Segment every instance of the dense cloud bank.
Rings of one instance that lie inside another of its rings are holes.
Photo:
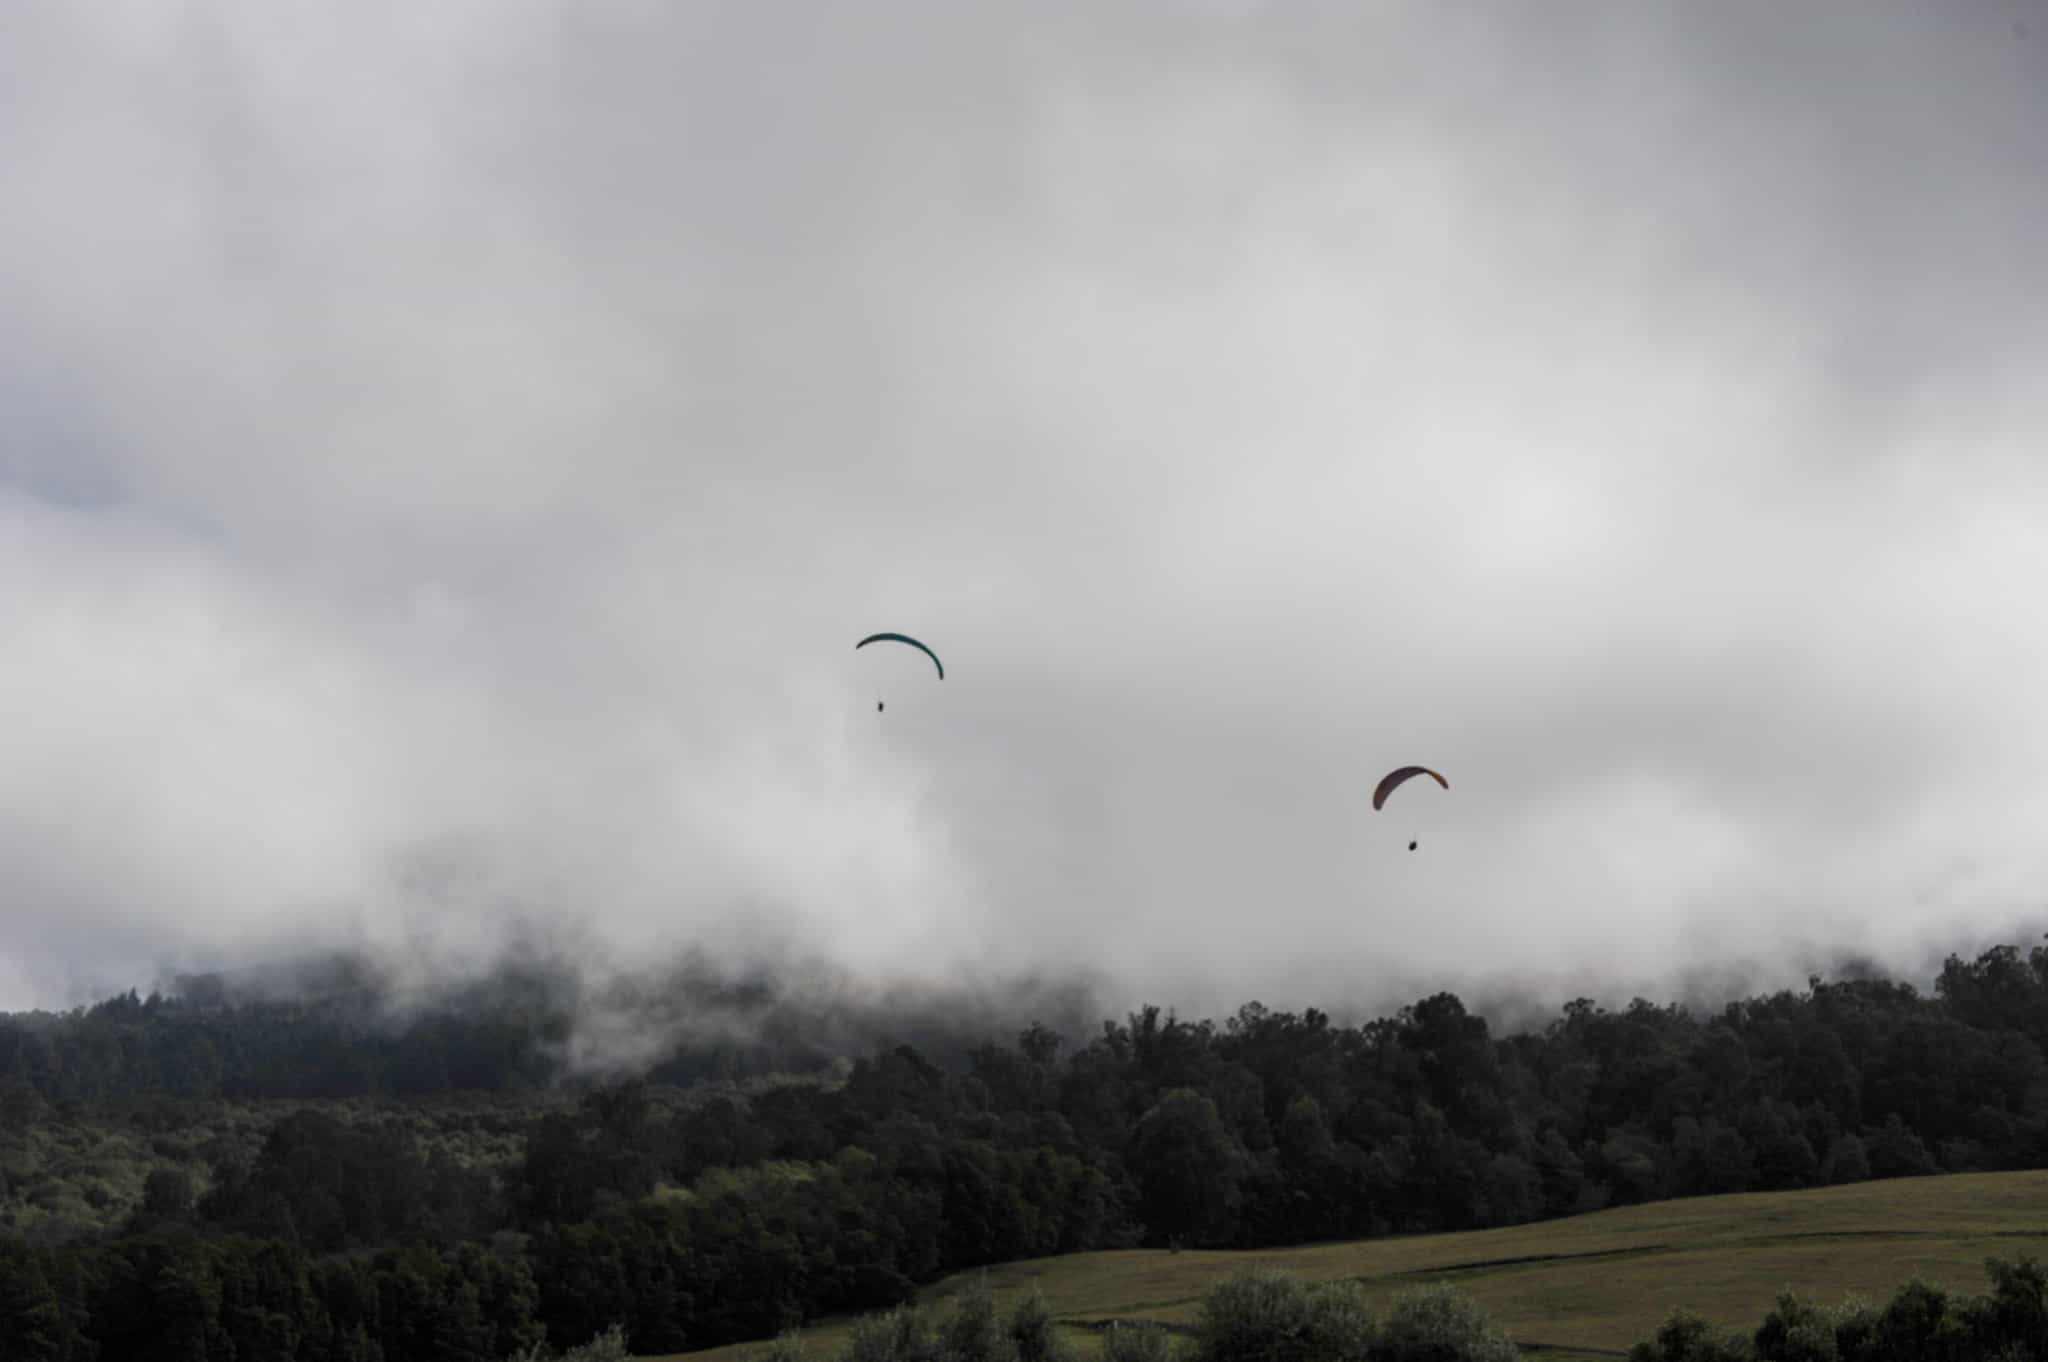
[[[1114,993],[1214,1015],[1243,1000],[1381,1006],[1476,960],[1547,999],[1618,988],[1663,997],[1695,962],[1774,965],[1825,941],[1910,971],[1926,943],[2008,923],[2048,881],[2048,723],[2034,683],[2048,668],[2036,583],[2048,578],[2048,340],[2039,303],[2048,58],[1998,4],[1317,5],[605,3],[357,3],[285,23],[264,3],[20,5],[0,47],[0,624],[0,1007],[70,1006],[147,976],[339,948],[452,972],[555,933],[607,965],[789,940],[876,988],[1095,965]],[[1413,760],[1452,780],[1369,811],[1378,772]],[[907,629],[948,659],[943,683],[915,656],[850,646],[874,629]]]

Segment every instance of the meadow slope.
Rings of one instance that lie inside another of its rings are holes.
[[[1712,1196],[1637,1205],[1547,1222],[1475,1231],[1243,1251],[1106,1251],[1018,1262],[985,1269],[999,1307],[1038,1289],[1070,1338],[1087,1356],[1096,1354],[1098,1333],[1113,1319],[1151,1319],[1179,1328],[1192,1323],[1205,1290],[1244,1265],[1270,1265],[1312,1280],[1357,1279],[1379,1307],[1405,1287],[1447,1279],[1482,1304],[1523,1348],[1557,1360],[1615,1357],[1651,1334],[1675,1308],[1688,1308],[1721,1325],[1752,1330],[1784,1289],[1831,1305],[1850,1292],[1881,1302],[1913,1275],[1958,1292],[1982,1292],[1985,1257],[2048,1256],[2048,1170],[1896,1179],[1805,1191]],[[843,1341],[849,1322],[838,1319],[805,1330],[805,1355],[825,1362]],[[680,1355],[698,1362],[739,1362],[762,1349],[759,1341]],[[920,1292],[920,1303],[940,1305],[978,1273],[947,1278]]]

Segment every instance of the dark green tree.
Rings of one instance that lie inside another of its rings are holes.
[[[1126,1157],[1139,1189],[1138,1213],[1152,1242],[1180,1241],[1191,1246],[1224,1245],[1235,1237],[1241,1201],[1240,1183],[1245,1173],[1245,1157],[1224,1126],[1213,1102],[1194,1090],[1182,1088],[1167,1092],[1137,1123]]]

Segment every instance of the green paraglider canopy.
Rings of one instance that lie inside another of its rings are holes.
[[[1419,775],[1427,775],[1436,780],[1445,789],[1449,788],[1447,780],[1434,770],[1419,766],[1405,766],[1388,773],[1378,784],[1371,799],[1374,810],[1380,810],[1393,790],[1412,777]]]
[[[944,667],[935,653],[923,643],[916,639],[901,633],[885,632],[868,636],[855,645],[856,650],[876,641],[897,641],[916,648],[925,653],[932,661],[942,681],[944,677]]]

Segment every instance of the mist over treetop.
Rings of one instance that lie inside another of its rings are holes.
[[[74,1015],[0,1018],[0,1217],[42,1248],[0,1243],[0,1259],[102,1264],[101,1282],[128,1282],[131,1262],[266,1259],[311,1280],[299,1301],[347,1302],[366,1276],[499,1284],[504,1320],[570,1341],[628,1310],[644,1345],[670,1349],[757,1337],[805,1318],[898,1303],[938,1275],[978,1265],[1135,1244],[1242,1248],[1507,1225],[1663,1198],[2039,1166],[2048,1135],[2048,947],[2003,946],[1945,962],[1931,994],[1896,979],[1822,980],[1696,1012],[1639,998],[1615,1009],[1573,998],[1540,1030],[1502,1031],[1443,991],[1359,1024],[1247,1003],[1222,1020],[1186,1021],[1150,1004],[1077,1037],[1034,1024],[945,1065],[900,1042],[813,1072],[739,1081],[564,1080],[558,1056],[542,1056],[518,1007],[370,1015],[348,972],[323,999],[191,1003],[125,995]],[[114,1330],[134,1309],[113,1286],[66,1306],[75,1325]],[[407,1309],[374,1325],[390,1331],[460,1312]],[[768,1043],[721,1052],[733,1065],[787,1058]],[[689,1065],[706,1057],[680,1050],[655,1060]]]
[[[633,1076],[669,1086],[794,1075],[830,1077],[874,1055],[905,1048],[951,1072],[965,1072],[980,1055],[1019,1043],[1069,1055],[1140,1025],[1216,1037],[1269,1018],[1304,1017],[1361,1033],[1447,1000],[1497,1038],[1541,1035],[1601,1004],[1595,997],[1546,998],[1508,983],[1465,993],[1419,987],[1410,1002],[1301,1008],[1250,1000],[1208,1019],[1150,1003],[1119,1009],[1100,975],[1034,976],[880,988],[812,956],[725,963],[700,950],[634,973],[593,968],[589,960],[534,948],[425,987],[418,975],[356,953],[310,956],[243,970],[183,976],[145,998],[134,990],[66,1013],[0,1013],[0,1074],[39,1088],[48,1100],[93,1102],[146,1092],[177,1096],[333,1098],[598,1086]],[[1625,994],[1602,994],[1616,1013],[1654,1007],[1702,1019],[1783,992],[1743,992],[1754,978],[1712,970],[1695,977],[1690,991],[1663,1005]],[[1987,972],[2000,978],[2023,959],[2017,946],[1996,946],[1978,954],[1973,967],[1952,953],[1932,982],[1939,993]],[[1808,988],[1869,986],[1919,997],[1915,983],[1891,980],[1852,957],[1807,974]]]

